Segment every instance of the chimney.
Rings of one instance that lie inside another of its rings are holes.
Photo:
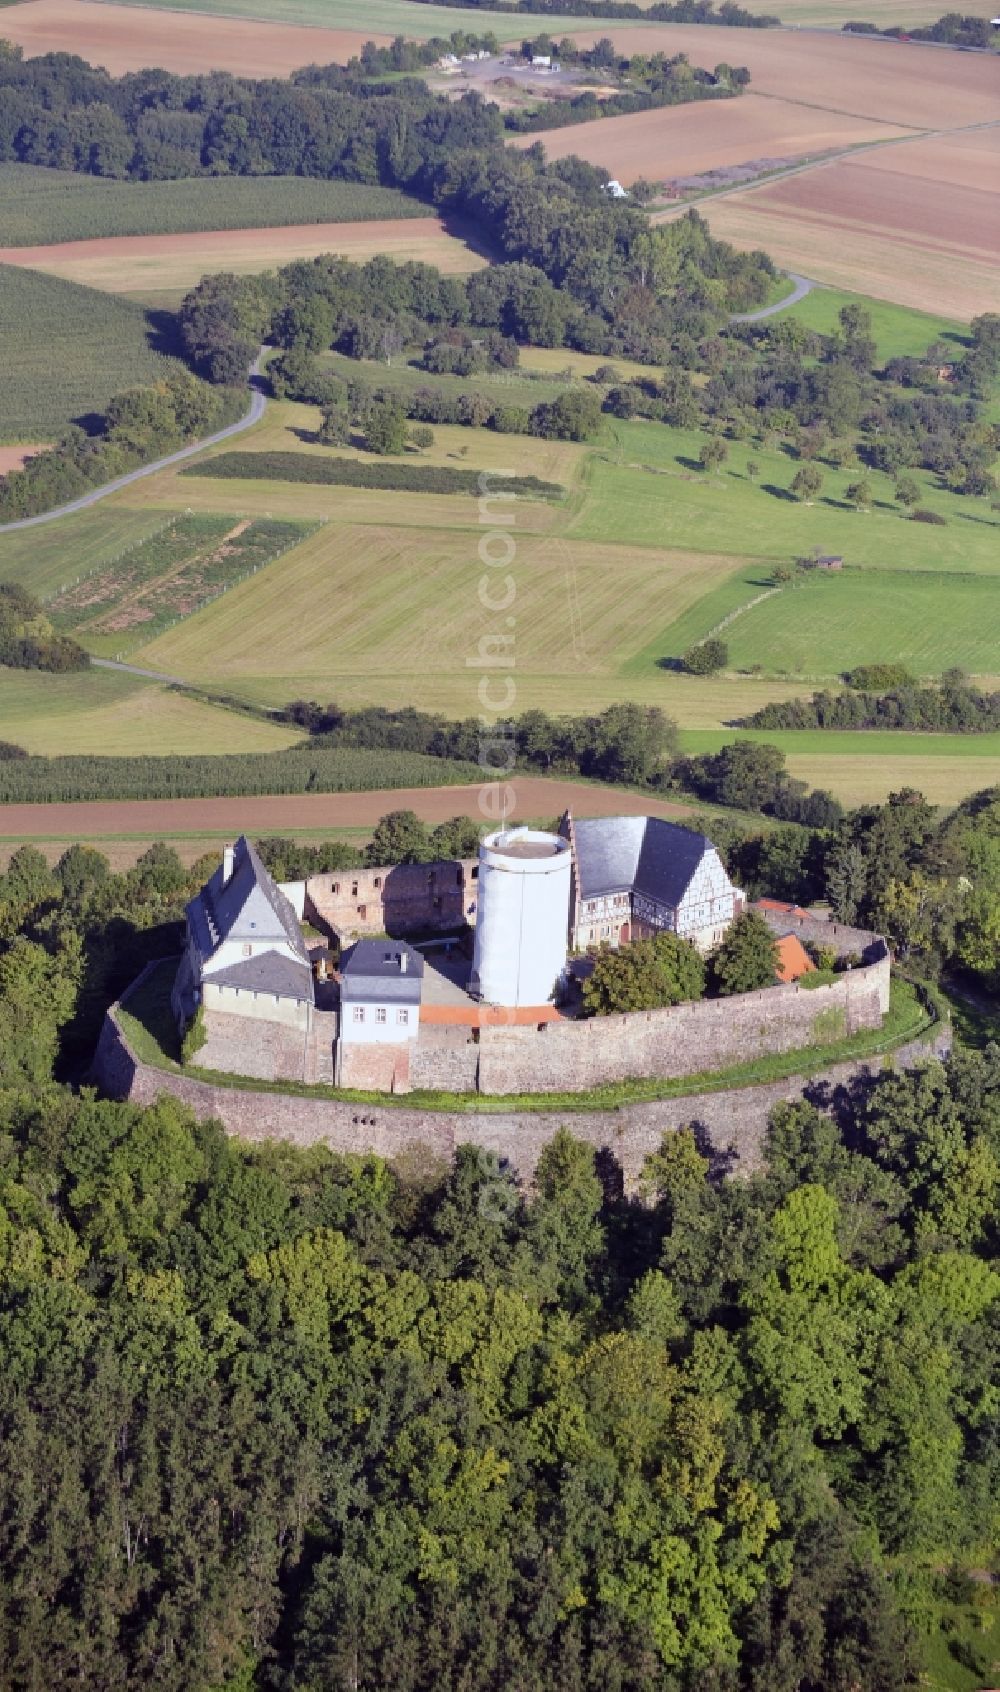
[[[233,845],[228,845],[224,847],[222,869],[223,867],[223,885],[227,885],[234,873],[235,861],[235,849]]]
[[[407,953],[402,950],[399,956],[401,974],[405,974],[407,972],[408,960]]]

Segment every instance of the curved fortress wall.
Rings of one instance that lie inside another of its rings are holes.
[[[572,853],[567,839],[540,831],[522,828],[499,831],[485,838],[480,847],[476,925],[472,987],[485,1002],[502,1006],[542,1006],[551,1000],[566,971]]]

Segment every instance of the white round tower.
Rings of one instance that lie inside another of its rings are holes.
[[[486,1002],[504,1006],[540,1006],[550,1001],[565,973],[567,957],[571,862],[570,844],[560,836],[524,828],[510,828],[489,835],[480,843],[476,926],[472,986]]]

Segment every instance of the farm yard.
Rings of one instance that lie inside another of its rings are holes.
[[[96,412],[117,391],[185,367],[153,350],[153,332],[144,311],[135,303],[0,262],[0,323],[17,325],[17,333],[4,335],[3,380],[0,384],[0,442],[34,442],[55,435],[73,419]]]
[[[202,231],[242,231],[292,225],[385,222],[395,219],[427,219],[427,206],[396,190],[374,185],[295,176],[251,177],[204,177],[148,182],[125,181],[16,163],[0,164],[0,223],[5,247],[25,247],[127,236],[186,234]]]

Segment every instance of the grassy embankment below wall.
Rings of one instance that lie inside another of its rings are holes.
[[[395,1097],[389,1094],[283,1082],[271,1083],[180,1064],[176,1027],[168,1001],[178,960],[166,960],[124,999],[120,1012],[122,1028],[135,1056],[142,1062],[217,1086],[269,1093],[290,1093],[312,1098],[474,1114],[503,1114],[508,1112],[612,1110],[624,1105],[742,1087],[820,1073],[832,1064],[881,1056],[931,1030],[947,1013],[937,996],[896,976],[892,981],[890,1009],[880,1029],[867,1031],[832,1043],[764,1057],[750,1063],[672,1080],[636,1079],[579,1092],[515,1094],[492,1097],[419,1090]]]

